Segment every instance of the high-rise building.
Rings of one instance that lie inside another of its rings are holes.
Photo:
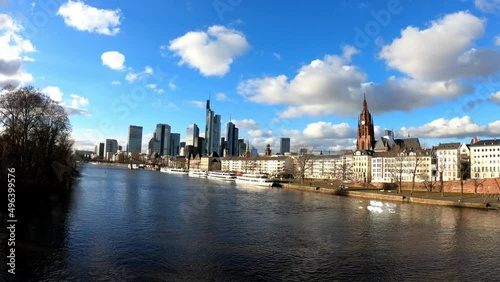
[[[160,142],[156,137],[156,131],[155,133],[154,131],[153,136],[150,140],[148,144],[148,150],[147,154],[150,155],[156,153],[160,154]]]
[[[238,154],[238,130],[232,122],[228,122],[226,125],[226,143],[227,155],[230,156],[237,156]]]
[[[178,156],[180,152],[180,134],[178,133],[170,133],[170,151],[169,155],[172,156]]]
[[[290,152],[290,138],[281,138],[280,141],[280,154],[283,155],[287,152]]]
[[[210,100],[207,100],[206,107],[206,121],[205,134],[206,150],[206,154],[210,155],[215,152],[215,153],[219,154],[220,150],[220,146],[221,122],[221,115],[214,115],[214,112],[210,108]]]
[[[155,132],[156,134],[156,139],[160,142],[159,149],[159,153],[163,156],[169,155],[170,153],[170,143],[171,145],[170,137],[171,129],[170,125],[166,124],[158,124],[157,123]]]
[[[99,141],[96,145],[95,154],[101,159],[103,159],[104,155],[104,153],[105,143],[101,143]]]
[[[104,159],[107,160],[112,160],[113,156],[118,150],[118,144],[116,139],[106,139],[104,146]]]
[[[241,156],[245,154],[246,150],[246,144],[244,139],[238,139],[238,156]]]
[[[358,121],[357,149],[358,150],[372,150],[375,144],[373,119],[368,109],[366,99],[366,94],[363,101],[363,108]]]
[[[128,131],[128,151],[131,153],[141,153],[142,149],[142,133],[143,127],[139,126],[130,125]]]
[[[189,124],[186,133],[186,146],[194,146],[199,136],[199,129],[197,125],[193,123],[191,124]]]

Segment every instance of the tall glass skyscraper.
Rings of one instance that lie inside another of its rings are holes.
[[[226,148],[228,152],[228,156],[237,156],[239,151],[238,144],[238,130],[232,122],[228,122],[226,125]]]
[[[285,152],[290,152],[290,138],[281,138],[280,141],[280,154],[283,155],[284,155]]]
[[[170,125],[166,124],[157,124],[155,134],[156,132],[156,139],[160,142],[160,146],[159,153],[164,156],[169,155],[170,155],[170,143],[171,143],[170,139],[171,129]]]
[[[131,153],[141,153],[142,149],[142,133],[143,127],[139,126],[130,125],[128,131],[128,151]]]
[[[206,154],[210,155],[214,152],[219,154],[220,150],[220,145],[221,123],[221,115],[214,115],[214,112],[210,108],[210,100],[207,100],[206,107],[206,123],[205,130]]]
[[[178,133],[171,133],[170,136],[170,151],[169,155],[172,156],[178,156],[180,152],[180,134]]]
[[[197,144],[197,139],[199,136],[199,129],[197,125],[193,123],[191,124],[189,124],[186,133],[186,146],[195,146],[196,142]]]

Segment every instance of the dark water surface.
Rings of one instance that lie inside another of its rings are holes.
[[[382,202],[277,189],[256,188],[211,180],[144,170],[129,170],[125,168],[87,164],[81,167],[82,176],[75,186],[69,206],[29,222],[28,234],[30,239],[19,242],[16,279],[55,281],[195,281],[199,280],[222,281],[301,281],[336,280],[359,281],[494,281],[500,279],[500,213],[492,211]],[[6,242],[2,240],[0,261],[5,265]],[[8,277],[5,267],[1,277]]]

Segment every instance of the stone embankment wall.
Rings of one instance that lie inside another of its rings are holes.
[[[480,179],[474,180],[472,179],[464,180],[464,193],[494,194],[500,194],[500,177],[495,179]],[[461,192],[461,185],[459,179],[454,181],[444,181],[444,192]],[[370,187],[385,188],[391,188],[395,189],[397,186],[393,183],[370,183]],[[424,183],[416,182],[414,189],[418,191],[426,191]],[[440,191],[440,182],[438,181],[432,183],[433,187],[432,188],[433,191]],[[403,189],[407,190],[411,189],[412,183],[410,182],[402,182]],[[358,186],[363,186],[362,182]],[[426,184],[429,186],[429,183]]]

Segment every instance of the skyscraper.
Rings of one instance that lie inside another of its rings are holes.
[[[238,154],[238,130],[232,122],[228,122],[226,125],[226,147],[229,156],[237,156]]]
[[[160,143],[159,149],[159,153],[163,156],[170,155],[170,137],[171,129],[170,125],[166,124],[157,124],[155,134],[156,132],[156,138]]]
[[[280,154],[283,155],[287,152],[290,152],[290,138],[281,138],[280,141]]]
[[[116,139],[106,139],[105,143],[104,152],[104,160],[111,160],[113,156],[118,150],[118,144]]]
[[[143,127],[139,126],[130,125],[128,131],[128,151],[131,153],[141,153],[142,145],[142,133]]]
[[[160,142],[156,137],[156,131],[155,133],[154,131],[153,136],[150,140],[148,144],[148,150],[147,154],[150,155],[152,155],[156,153],[160,153]]]
[[[193,123],[191,124],[189,124],[186,133],[186,146],[194,146],[199,136],[199,129],[197,125]]]
[[[207,100],[206,107],[206,119],[205,134],[206,150],[206,154],[219,153],[220,151],[220,143],[221,119],[220,115],[214,115],[214,112],[210,108],[210,100]]]
[[[180,134],[178,133],[170,133],[170,151],[169,155],[172,156],[178,156],[180,152]]]

